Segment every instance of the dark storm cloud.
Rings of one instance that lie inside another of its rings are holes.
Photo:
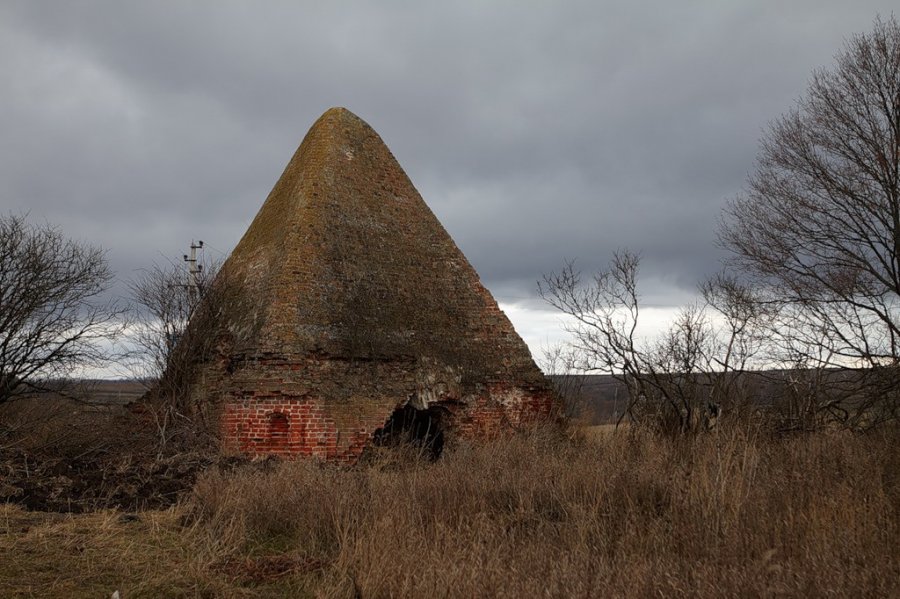
[[[330,105],[345,105],[366,120],[382,135],[434,211],[495,293],[507,301],[533,296],[535,279],[574,256],[586,270],[604,264],[616,248],[629,247],[642,252],[649,296],[655,304],[678,303],[696,281],[717,268],[720,255],[713,246],[715,223],[724,200],[739,190],[755,156],[757,139],[766,123],[790,107],[815,67],[829,65],[846,35],[868,29],[877,12],[890,14],[890,2],[692,2],[616,3],[588,2],[355,3],[243,2],[6,2],[0,9],[0,207],[63,225],[68,234],[104,245],[123,279],[163,254],[179,256],[193,237],[227,253],[244,231],[309,126]]]

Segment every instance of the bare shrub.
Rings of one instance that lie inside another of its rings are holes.
[[[136,312],[133,339],[136,347],[130,357],[131,373],[145,382],[149,389],[142,406],[153,421],[163,450],[168,443],[175,441],[188,448],[215,444],[216,424],[210,421],[208,402],[191,394],[194,381],[203,375],[203,368],[227,359],[234,342],[235,331],[242,328],[251,313],[242,280],[231,273],[223,271],[217,262],[203,262],[203,268],[193,280],[179,264],[172,262],[165,266],[155,265],[130,283]]]
[[[102,249],[65,238],[61,231],[53,226],[28,224],[23,216],[0,216],[0,404],[22,396],[61,391],[60,383],[83,368],[104,365],[109,357],[109,344],[123,329],[123,311],[112,301],[103,298],[113,278]]]
[[[631,423],[667,433],[691,433],[707,429],[712,418],[718,418],[722,411],[737,413],[747,402],[746,386],[741,377],[763,346],[765,339],[762,327],[766,312],[750,290],[732,278],[722,275],[709,280],[700,288],[706,303],[684,307],[670,328],[654,340],[641,340],[636,334],[641,312],[638,289],[639,256],[626,251],[615,254],[607,269],[597,272],[586,284],[572,262],[559,272],[546,275],[539,285],[539,292],[547,302],[571,318],[567,330],[572,336],[570,365],[584,372],[609,373],[624,385],[629,395],[621,418],[627,417]]]
[[[131,336],[136,346],[129,365],[135,378],[152,386],[161,379],[169,367],[177,345],[184,335],[188,325],[208,291],[219,269],[219,264],[201,260],[196,275],[186,271],[185,267],[170,259],[166,264],[155,264],[139,273],[128,285],[135,305],[135,316]]]

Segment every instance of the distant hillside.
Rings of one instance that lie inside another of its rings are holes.
[[[140,398],[146,392],[147,388],[142,382],[124,380],[120,381],[116,380],[90,380],[81,382],[83,390],[87,393],[89,399],[92,403],[109,404],[126,404]]]
[[[590,424],[602,424],[615,422],[617,415],[621,413],[627,396],[626,388],[610,375],[550,375],[551,379],[558,388],[562,387],[576,391],[579,399],[575,402],[582,410],[581,416]]]
[[[98,405],[123,405],[139,399],[147,390],[146,385],[139,381],[123,380],[74,380],[50,382],[47,386],[51,389],[65,390],[63,396]],[[56,393],[50,393],[51,396],[56,397]],[[40,397],[46,399],[46,394]]]
[[[834,369],[825,371],[803,370],[777,370],[744,372],[748,399],[757,406],[768,406],[775,405],[785,397],[787,381],[802,388],[812,388],[816,383],[814,379],[818,376],[822,378],[818,383],[844,397],[853,398],[854,390],[864,388],[869,371],[865,370],[853,370]],[[558,388],[562,387],[578,392],[575,396],[579,398],[575,403],[581,408],[581,416],[588,424],[604,424],[614,422],[621,413],[627,400],[627,391],[624,385],[618,382],[610,375],[551,375],[550,378]]]

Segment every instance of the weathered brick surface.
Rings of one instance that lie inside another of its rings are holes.
[[[222,313],[218,322],[219,356],[200,368],[193,392],[198,402],[218,404],[225,448],[251,454],[306,455],[351,462],[395,410],[408,402],[417,407],[444,406],[452,417],[447,424],[459,436],[476,437],[527,424],[550,414],[553,396],[520,337],[376,133],[360,119],[345,109],[330,109],[314,124],[223,269],[223,277],[238,282],[246,300],[236,309]]]

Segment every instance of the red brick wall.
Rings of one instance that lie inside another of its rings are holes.
[[[222,436],[226,450],[253,456],[274,455],[286,457],[315,457],[331,461],[354,462],[361,454],[374,433],[385,424],[395,409],[406,401],[385,396],[374,403],[370,397],[363,401],[376,409],[356,410],[355,417],[340,416],[342,406],[328,405],[317,399],[286,395],[280,390],[264,389],[226,400],[222,413]],[[450,415],[444,430],[450,438],[486,438],[550,416],[553,403],[552,396],[546,389],[514,387],[494,383],[481,394],[458,398],[446,398],[436,404],[446,407]],[[284,380],[276,378],[283,386],[290,386]]]
[[[295,399],[282,397],[269,399],[252,399],[248,401],[226,403],[223,412],[223,440],[227,450],[254,456],[266,455],[318,457],[329,460],[349,460],[359,455],[369,437],[363,430],[340,430],[335,421],[327,416],[320,403],[309,399]],[[349,442],[341,443],[341,437]]]
[[[472,398],[456,416],[453,428],[455,433],[464,438],[484,438],[494,436],[504,431],[512,430],[550,418],[552,413],[553,401],[552,393],[543,388],[525,388],[500,384],[492,384],[485,395]]]

